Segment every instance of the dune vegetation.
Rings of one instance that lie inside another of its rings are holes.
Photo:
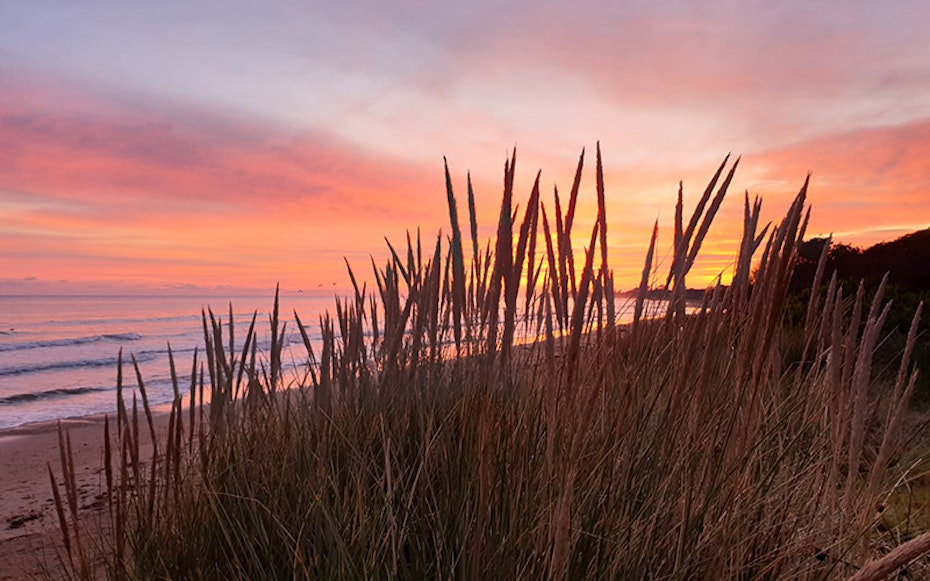
[[[467,222],[446,169],[450,231],[430,241],[412,235],[382,266],[372,261],[373,286],[362,285],[317,322],[279,313],[277,297],[270,321],[240,329],[213,311],[204,314],[204,348],[190,363],[191,385],[177,385],[166,435],[157,434],[140,376],[141,403],[119,397],[117,416],[106,424],[105,475],[106,508],[95,527],[72,517],[76,497],[69,483],[68,434],[62,434],[62,473],[52,474],[63,536],[61,567],[74,578],[402,578],[409,579],[610,578],[872,578],[900,570],[929,549],[926,518],[920,520],[912,485],[925,476],[926,464],[916,452],[909,401],[915,382],[911,359],[915,324],[892,373],[876,373],[871,363],[888,311],[880,290],[867,302],[863,290],[839,285],[820,261],[803,321],[789,324],[784,313],[788,286],[809,216],[806,182],[778,224],[760,225],[761,201],[746,199],[743,229],[730,285],[708,288],[699,304],[685,302],[686,279],[739,164],[724,159],[688,219],[679,190],[669,271],[657,272],[657,223],[635,297],[621,305],[609,267],[605,186],[599,148],[595,165],[598,212],[591,230],[578,235],[575,213],[584,163],[583,153],[568,198],[544,203],[538,178],[521,210],[514,202],[515,155],[506,162],[497,237],[486,243],[478,239],[473,191],[467,190]],[[306,359],[295,365],[282,355],[289,329],[304,339]],[[659,309],[649,299],[660,286],[668,289]],[[633,309],[632,323],[617,325],[622,308]],[[310,325],[320,325],[322,348],[312,343]],[[140,441],[154,441],[151,458],[140,453]],[[584,245],[583,261],[572,251]]]

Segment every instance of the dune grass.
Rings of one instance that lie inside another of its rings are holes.
[[[910,364],[911,334],[894,385],[881,389],[872,378],[871,361],[887,312],[880,294],[864,305],[863,292],[820,283],[830,274],[819,268],[803,328],[789,328],[783,316],[787,287],[809,214],[806,182],[779,224],[760,226],[761,201],[745,199],[744,227],[731,284],[709,289],[693,314],[685,310],[686,279],[739,163],[723,160],[686,224],[681,191],[675,213],[673,259],[668,273],[655,272],[658,223],[652,236],[630,326],[615,325],[618,310],[607,252],[605,190],[599,147],[595,165],[598,214],[585,238],[584,261],[575,262],[575,211],[584,164],[582,152],[564,213],[557,190],[551,207],[543,202],[538,177],[522,210],[514,208],[515,155],[506,162],[497,236],[485,245],[478,239],[474,195],[468,181],[468,228],[463,230],[448,168],[446,176],[451,233],[424,243],[419,233],[372,271],[375,287],[362,286],[349,266],[355,293],[319,319],[323,347],[315,349],[299,312],[285,322],[276,304],[264,332],[254,319],[244,334],[220,315],[204,312],[205,348],[192,360],[189,396],[183,397],[171,359],[175,396],[166,437],[158,440],[139,373],[142,409],[119,398],[116,420],[107,423],[105,465],[108,512],[92,536],[75,516],[71,486],[60,499],[51,473],[65,544],[62,566],[74,578],[432,578],[829,578],[850,576],[868,561],[882,558],[901,531],[881,518],[880,509],[926,470],[924,462],[906,451],[905,417],[915,380]],[[895,571],[926,551],[926,535],[912,544],[861,571]],[[289,323],[305,341],[306,362],[288,373],[281,353]],[[647,294],[659,281],[669,287],[664,312],[649,312]],[[62,480],[69,483],[68,438],[62,434]],[[156,441],[152,458],[139,457],[141,438]],[[268,352],[258,350],[262,332],[271,339]]]

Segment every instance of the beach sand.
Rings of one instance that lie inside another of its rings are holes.
[[[0,545],[0,580],[28,578],[45,570],[55,571],[63,550],[58,518],[48,473],[49,464],[57,481],[61,486],[62,474],[58,438],[58,422],[47,422],[17,427],[0,431]],[[105,519],[105,502],[102,494],[105,490],[104,455],[104,416],[89,417],[61,420],[61,426],[70,435],[79,501],[79,513],[83,526],[95,527]],[[156,415],[156,426],[164,431],[167,413]],[[150,444],[142,437],[143,459],[150,453]],[[65,503],[64,489],[60,487],[60,493]]]

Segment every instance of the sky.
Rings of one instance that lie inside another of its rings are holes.
[[[587,151],[578,229],[589,228],[595,204],[593,154],[599,141],[604,159],[611,262],[620,289],[636,285],[654,220],[660,223],[660,256],[667,263],[678,183],[683,181],[686,210],[693,206],[724,155],[742,156],[736,178],[688,284],[698,287],[727,272],[735,253],[745,192],[763,197],[763,220],[778,220],[810,171],[811,233],[863,247],[930,226],[930,39],[930,5],[922,1],[549,1],[389,2],[371,0],[183,2],[0,0],[0,293],[167,293],[230,292],[346,288],[345,258],[362,274],[388,257],[384,238],[402,243],[408,230],[430,240],[448,229],[442,156],[446,156],[461,205],[468,171],[474,180],[482,237],[494,230],[505,159],[517,147],[516,200],[524,203],[539,169],[545,202],[551,208],[553,187],[567,193],[581,149]]]

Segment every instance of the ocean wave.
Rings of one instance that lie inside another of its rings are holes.
[[[37,392],[16,394],[9,396],[0,398],[0,406],[21,404],[21,403],[53,398],[72,396],[105,391],[110,391],[112,388],[92,387],[79,387],[77,388],[63,388]]]
[[[137,333],[130,332],[126,333],[117,333],[97,335],[83,337],[64,339],[45,340],[14,343],[0,345],[0,352],[25,350],[41,348],[65,346],[72,346],[88,344],[106,341],[109,342],[119,342],[140,340],[142,336]]]
[[[102,318],[68,319],[57,319],[40,321],[33,324],[36,327],[46,327],[50,326],[61,327],[78,327],[90,325],[118,325],[122,326],[155,323],[175,323],[188,321],[197,322],[201,321],[201,316],[198,312],[197,314],[142,317]]]
[[[118,357],[105,357],[107,358],[90,359],[71,361],[61,361],[41,363],[10,367],[0,367],[0,376],[15,376],[33,373],[74,369],[85,368],[116,366],[118,362]],[[140,362],[155,360],[161,352],[155,351],[149,351],[136,354],[136,360]],[[123,361],[129,361],[130,357],[125,357]]]

